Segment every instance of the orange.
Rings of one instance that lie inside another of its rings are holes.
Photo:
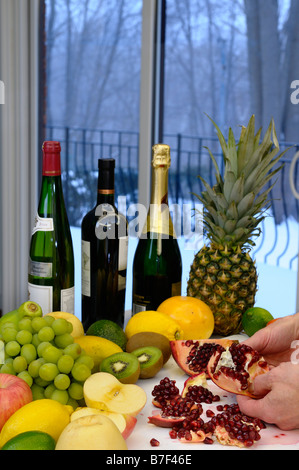
[[[183,337],[179,339],[208,339],[212,335],[214,328],[214,316],[209,306],[197,298],[185,296],[175,296],[165,300],[158,308],[157,310],[168,315],[179,324],[183,331]]]

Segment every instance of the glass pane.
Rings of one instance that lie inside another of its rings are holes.
[[[46,76],[47,80],[46,139],[60,141],[62,146],[62,161],[64,193],[73,236],[76,259],[76,312],[81,312],[81,260],[81,233],[80,228],[82,217],[96,204],[97,160],[102,157],[112,157],[116,159],[115,185],[117,202],[119,196],[126,196],[126,204],[137,202],[138,174],[139,100],[141,51],[142,0],[50,0],[46,0]]]
[[[273,116],[282,150],[295,142],[295,148],[288,152],[284,159],[285,165],[270,196],[273,205],[261,227],[261,236],[255,239],[256,247],[251,252],[257,263],[259,277],[256,301],[257,305],[270,309],[275,317],[295,312],[298,244],[298,202],[290,189],[289,180],[290,165],[299,142],[298,123],[298,83],[291,85],[299,76],[299,36],[295,25],[299,18],[299,1],[245,0],[236,1],[226,0],[167,0],[167,12],[165,65],[164,142],[171,144],[173,157],[171,197],[182,204],[191,201],[193,205],[197,200],[191,193],[198,194],[204,189],[196,175],[200,175],[212,185],[215,181],[215,171],[206,147],[210,149],[223,170],[221,150],[218,144],[215,129],[208,116],[216,122],[226,137],[231,126],[238,140],[241,124],[246,126],[252,113],[256,115],[256,131],[261,125],[265,132]],[[190,265],[194,259],[195,250],[184,250],[185,282],[188,278]],[[296,170],[294,184],[299,183]]]

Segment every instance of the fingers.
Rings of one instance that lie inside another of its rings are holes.
[[[256,399],[241,395],[237,396],[237,400],[240,410],[245,414],[249,416],[261,419],[267,422],[271,422],[270,415],[271,417],[271,410],[269,405],[268,394],[272,390],[273,382],[271,372],[269,372],[256,377],[253,383],[253,393],[256,397]]]
[[[255,418],[258,418],[266,422],[269,422],[269,419],[267,415],[267,411],[268,407],[266,406],[265,405],[266,398],[258,399],[258,400],[250,398],[250,397],[240,395],[238,396],[237,397],[237,401],[241,412],[248,416]]]

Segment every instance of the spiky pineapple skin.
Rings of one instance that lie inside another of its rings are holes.
[[[214,334],[224,336],[241,333],[242,329],[241,321],[243,313],[249,308],[253,307],[255,302],[255,294],[257,290],[257,272],[254,261],[251,258],[248,251],[240,248],[218,248],[212,245],[210,246],[205,246],[195,255],[193,263],[190,269],[189,279],[187,285],[187,295],[198,298],[207,304],[211,309],[213,313],[215,321]]]

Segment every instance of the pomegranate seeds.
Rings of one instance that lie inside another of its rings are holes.
[[[152,393],[155,398],[152,402],[161,409],[160,414],[148,418],[150,423],[162,427],[170,427],[169,436],[172,439],[177,439],[181,442],[185,443],[192,442],[192,443],[199,442],[209,445],[213,444],[216,438],[220,444],[242,447],[250,447],[261,438],[260,431],[266,427],[261,420],[248,417],[241,412],[237,404],[227,405],[217,405],[215,413],[212,409],[207,409],[205,414],[210,420],[205,422],[201,417],[203,413],[203,409],[199,402],[211,404],[220,400],[219,395],[214,395],[207,388],[199,386],[190,386],[187,393],[183,398],[179,393],[179,391],[175,384],[175,381],[165,377],[159,384],[155,386]],[[150,444],[154,446],[159,445],[158,440],[152,439]]]
[[[169,401],[179,395],[179,389],[175,386],[176,382],[174,380],[170,380],[167,376],[165,378],[161,380],[159,384],[155,386],[152,392],[152,396],[154,397],[153,402],[154,405],[158,407],[162,407],[166,405]]]
[[[247,345],[241,343],[237,344],[234,343],[226,349],[220,345],[216,348],[208,363],[207,370],[210,377],[217,386],[232,393],[245,395],[253,397],[252,392],[252,384],[256,376],[264,373],[269,370],[266,362],[260,354]]]

